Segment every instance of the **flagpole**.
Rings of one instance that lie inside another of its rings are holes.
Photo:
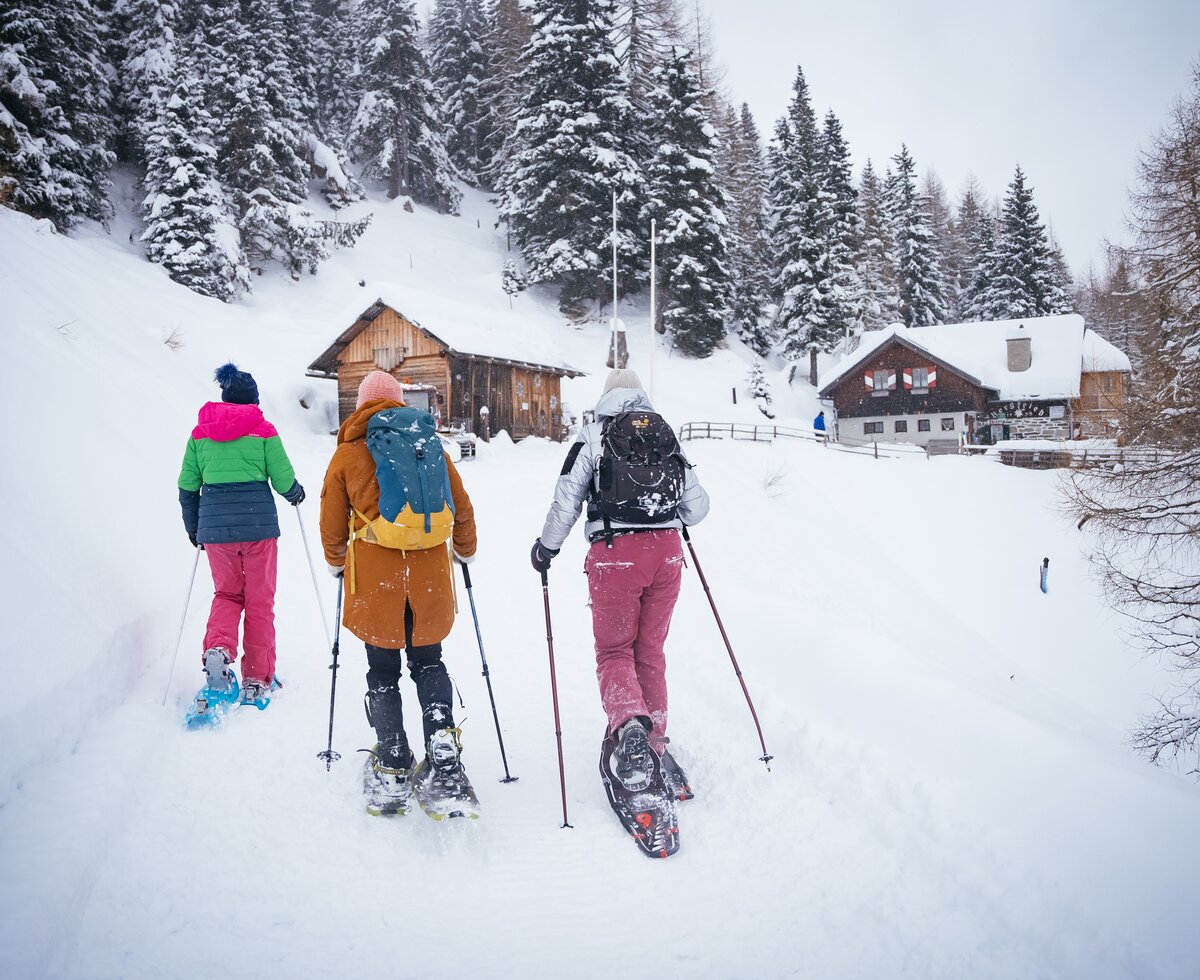
[[[612,360],[614,369],[619,367],[619,358],[617,342],[617,295],[618,291],[617,270],[617,259],[618,255],[617,246],[617,194],[615,188],[612,193],[612,307],[611,328]]]
[[[654,373],[656,337],[656,219],[652,219],[650,244],[651,254],[650,281],[650,295],[649,372],[649,388],[648,392],[652,405],[654,396]]]

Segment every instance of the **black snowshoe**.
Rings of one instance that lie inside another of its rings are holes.
[[[679,849],[679,829],[673,793],[664,780],[661,760],[650,746],[645,729],[633,724],[623,739],[607,733],[602,743],[599,769],[609,803],[622,825],[645,855],[655,858],[667,858]]]
[[[425,813],[434,820],[464,817],[477,820],[480,815],[480,803],[461,763],[460,730],[447,728],[439,730],[430,739],[427,756],[419,762],[413,772],[413,791],[418,804]]]
[[[685,772],[665,746],[660,756],[664,781],[671,795],[678,801],[687,801],[693,799],[694,795]]]
[[[408,752],[408,767],[397,767],[381,764],[377,746],[371,750],[360,750],[366,753],[363,777],[363,786],[367,812],[374,816],[401,816],[411,812],[414,777],[412,752]]]

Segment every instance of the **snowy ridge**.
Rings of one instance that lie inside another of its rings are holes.
[[[496,439],[460,469],[476,507],[481,549],[471,572],[509,763],[521,782],[505,786],[470,616],[462,610],[445,654],[463,697],[464,762],[483,803],[479,822],[381,821],[363,813],[356,748],[372,744],[362,709],[363,646],[343,630],[332,772],[317,761],[328,723],[329,658],[295,513],[280,501],[279,669],[288,684],[265,712],[247,712],[218,732],[184,733],[179,720],[200,679],[199,648],[211,582],[201,559],[174,681],[161,708],[191,560],[174,493],[179,461],[199,405],[218,394],[210,373],[227,359],[252,373],[310,499],[297,510],[315,547],[318,486],[332,450],[333,383],[304,377],[304,368],[392,281],[428,328],[499,327],[510,319],[499,273],[507,254],[483,196],[466,192],[461,218],[376,200],[352,206],[377,215],[357,249],[336,254],[314,279],[262,278],[245,306],[195,297],[129,251],[120,221],[112,239],[90,225],[69,239],[0,208],[1,327],[9,345],[1,490],[6,683],[0,694],[0,975],[25,978],[316,977],[445,972],[448,952],[425,938],[434,911],[415,889],[447,895],[452,971],[465,976],[603,977],[631,967],[598,926],[636,899],[654,911],[654,931],[637,937],[637,974],[688,977],[1189,977],[1200,950],[1192,920],[1200,794],[1192,780],[1135,761],[1123,740],[1161,678],[1127,648],[1086,571],[1087,538],[1056,517],[1055,475],[962,458],[872,460],[789,439],[770,445],[699,441],[686,445],[714,508],[692,535],[776,759],[766,774],[748,712],[693,568],[687,571],[668,646],[672,747],[698,796],[680,808],[683,849],[667,862],[648,862],[621,835],[594,770],[604,720],[596,691],[580,533],[570,538],[549,573],[571,830],[562,830],[540,582],[526,564],[566,448],[546,441]],[[653,399],[670,421],[754,419],[747,354],[736,342],[701,362],[679,359],[657,338]],[[549,292],[533,288],[514,300],[524,339],[592,373],[563,385],[575,413],[594,405],[604,373],[605,324],[565,325]],[[768,367],[781,425],[808,425],[817,408],[812,389]],[[645,309],[623,306],[633,366],[650,384]],[[1035,569],[1050,556],[1049,594],[1039,593]],[[335,585],[321,573],[321,598],[331,616]]]

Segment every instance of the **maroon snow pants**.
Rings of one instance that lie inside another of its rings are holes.
[[[635,716],[650,717],[655,741],[666,737],[668,707],[664,647],[681,582],[683,556],[679,533],[673,529],[615,535],[611,548],[602,540],[591,545],[585,563],[591,602],[599,688],[611,733]]]

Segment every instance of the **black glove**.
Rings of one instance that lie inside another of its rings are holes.
[[[543,573],[548,571],[553,558],[559,554],[559,550],[546,548],[538,537],[535,541],[531,549],[530,558],[532,566],[537,572]]]
[[[297,506],[304,501],[306,495],[303,487],[298,481],[294,481],[292,486],[287,493],[284,494],[284,498],[293,506]]]
[[[198,543],[197,536],[196,532],[188,532],[188,537],[191,544],[193,548],[200,548],[200,550],[204,550],[203,545]]]

